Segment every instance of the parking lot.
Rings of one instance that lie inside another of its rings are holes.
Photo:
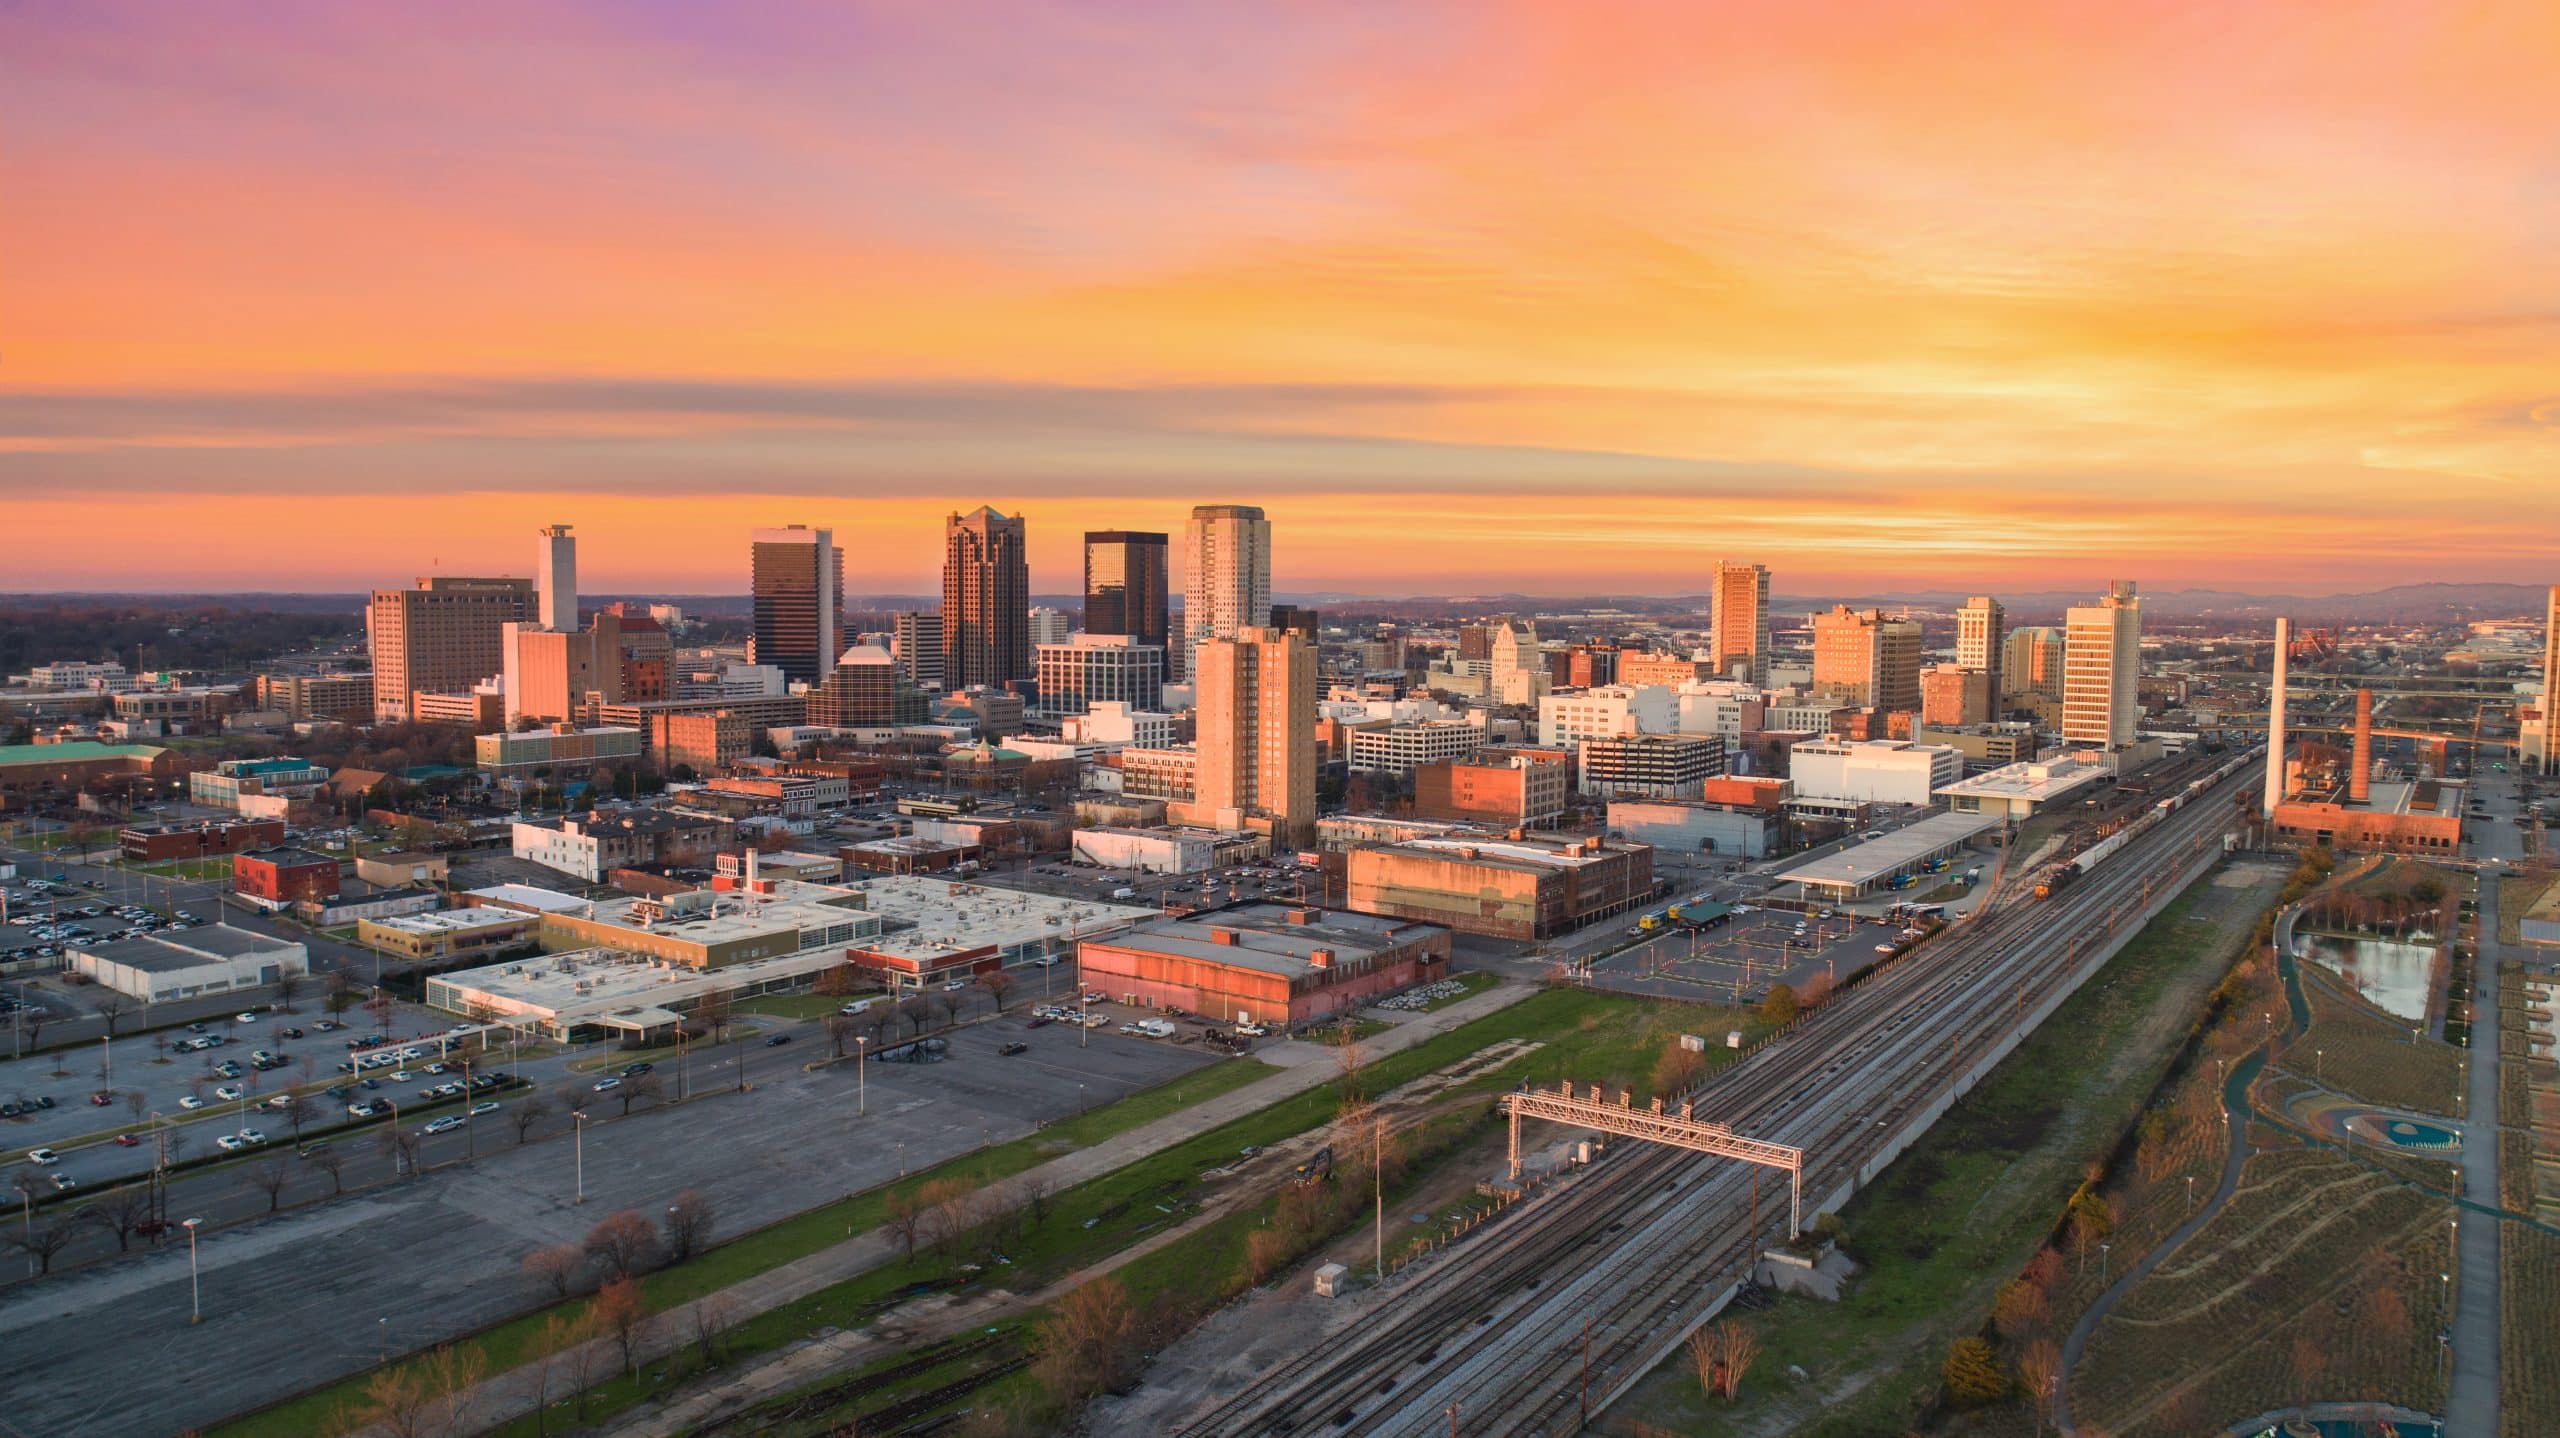
[[[1774,983],[1783,982],[1800,991],[1817,975],[1835,983],[1860,966],[1883,958],[1905,931],[1899,925],[1844,912],[1802,914],[1789,910],[1752,908],[1708,929],[1673,927],[1654,938],[1594,963],[1590,980],[1595,987],[1666,997],[1739,1004],[1757,1003]]]
[[[555,1118],[526,1146],[482,1132],[473,1162],[431,1166],[460,1151],[460,1132],[423,1151],[427,1176],[219,1231],[201,1243],[204,1323],[189,1326],[188,1258],[183,1246],[63,1273],[0,1293],[0,1347],[9,1353],[11,1421],[31,1432],[152,1435],[187,1429],[371,1366],[386,1351],[409,1351],[505,1317],[535,1297],[516,1270],[525,1251],[576,1240],[614,1208],[653,1209],[688,1187],[710,1199],[722,1235],[733,1235],[1204,1067],[1214,1060],[1199,1044],[1173,1045],[1053,1024],[1033,1029],[1021,1010],[951,1032],[941,1062],[869,1065],[861,1081],[850,1063],[803,1071],[826,1050],[814,1020],[793,1025],[803,1037],[780,1052],[750,1041],[745,1055],[757,1074],[741,1095],[719,1060],[696,1055],[701,1098],[589,1126],[584,1141],[585,1204],[576,1203],[577,1145]],[[82,1356],[145,1348],[154,1362],[129,1366],[111,1402],[102,1403]]]

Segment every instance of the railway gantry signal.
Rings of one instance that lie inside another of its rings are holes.
[[[1510,1117],[1510,1175],[1515,1182],[1521,1174],[1520,1129],[1522,1118],[1544,1119],[1783,1170],[1790,1175],[1789,1240],[1799,1236],[1804,1149],[1737,1135],[1726,1125],[1694,1117],[1692,1101],[1682,1100],[1676,1112],[1668,1112],[1658,1096],[1647,1109],[1635,1109],[1626,1090],[1620,1090],[1614,1103],[1605,1100],[1601,1085],[1590,1085],[1587,1097],[1577,1099],[1570,1081],[1560,1081],[1555,1090],[1523,1090],[1503,1095],[1500,1103]]]

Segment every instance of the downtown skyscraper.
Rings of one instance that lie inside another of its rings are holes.
[[[1240,505],[1203,505],[1194,508],[1186,532],[1186,600],[1183,648],[1195,658],[1200,644],[1212,638],[1230,638],[1268,623],[1271,605],[1270,525],[1259,507]],[[1185,674],[1196,673],[1196,667],[1186,659]]]
[[[782,528],[762,528],[751,532],[751,574],[753,625],[750,653],[753,662],[778,668],[787,680],[823,684],[843,646],[842,621],[844,555],[833,545],[832,530],[793,525]]]
[[[2065,742],[2118,751],[2134,744],[2139,714],[2140,604],[2134,580],[2117,580],[2095,605],[2069,607],[2064,628],[2062,736]]]
[[[1717,677],[1767,685],[1770,656],[1769,572],[1764,565],[1719,562],[1715,568],[1711,598],[1711,661]]]
[[[1088,634],[1125,636],[1142,645],[1167,647],[1169,636],[1169,602],[1168,537],[1165,533],[1114,531],[1088,531],[1084,536],[1084,610],[1082,628]]]
[[[944,682],[952,691],[977,686],[996,687],[1034,677],[1029,627],[1029,585],[1024,521],[983,506],[966,514],[953,513],[947,519],[941,620],[944,651]]]

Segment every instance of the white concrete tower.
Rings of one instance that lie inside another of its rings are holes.
[[[537,559],[537,626],[554,631],[575,631],[578,627],[579,604],[576,571],[576,542],[568,524],[554,524],[541,530]]]
[[[2268,752],[2264,788],[2264,813],[2270,820],[2285,796],[2285,766],[2289,629],[2289,619],[2280,616],[2276,621],[2268,728]]]

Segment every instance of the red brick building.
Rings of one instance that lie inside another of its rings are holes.
[[[280,819],[249,819],[178,825],[134,826],[120,830],[119,843],[122,856],[128,861],[159,862],[229,854],[282,845],[286,836],[286,824]]]
[[[340,892],[340,861],[329,856],[295,848],[274,848],[234,854],[234,892],[253,898],[279,904],[330,898]]]
[[[1243,1015],[1261,1023],[1306,1024],[1359,1007],[1397,990],[1446,977],[1452,937],[1446,928],[1367,915],[1280,904],[1256,904],[1202,915],[1151,922],[1113,937],[1085,941],[1078,946],[1078,976],[1088,986],[1140,1005],[1188,1011],[1221,1024]]]
[[[1415,816],[1453,822],[1475,822],[1505,828],[1551,824],[1564,813],[1570,788],[1570,764],[1544,762],[1523,755],[1496,760],[1451,760],[1417,766],[1413,772]]]

